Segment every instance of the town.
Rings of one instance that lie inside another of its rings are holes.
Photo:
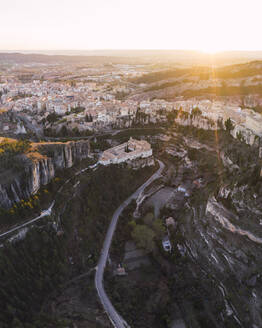
[[[231,134],[236,137],[240,133],[246,137],[246,143],[253,143],[256,137],[262,137],[262,118],[258,109],[262,103],[262,98],[255,94],[245,96],[237,95],[230,95],[220,96],[212,94],[193,96],[195,92],[212,87],[225,89],[225,81],[221,78],[211,79],[202,81],[199,76],[198,81],[194,76],[185,80],[180,77],[166,80],[163,88],[163,82],[145,83],[150,76],[159,74],[151,65],[91,64],[83,67],[67,66],[60,64],[55,65],[41,64],[12,64],[1,64],[2,70],[0,78],[0,133],[7,136],[32,134],[41,138],[45,137],[86,136],[99,131],[110,131],[121,128],[128,128],[140,125],[155,125],[165,123],[174,111],[181,111],[190,114],[197,108],[205,122],[197,123],[200,128],[217,128],[218,121],[223,124],[230,118],[234,124],[235,129]],[[227,80],[227,88],[243,88],[243,81],[240,77]],[[260,74],[245,80],[245,87],[250,88],[258,86],[260,82]],[[176,119],[186,126],[186,115]],[[170,98],[170,92],[177,94]],[[185,92],[191,94],[192,96],[184,96]],[[134,83],[140,80],[144,83]]]

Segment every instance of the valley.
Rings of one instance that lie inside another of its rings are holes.
[[[95,69],[100,73],[92,76],[92,81],[86,81],[86,76],[74,77],[75,63],[66,68],[67,78],[62,77],[66,67],[61,63],[49,69],[59,81],[53,79],[41,65],[35,64],[33,74],[42,73],[44,80],[17,82],[16,66],[2,65],[12,76],[2,74],[3,88],[1,96],[0,131],[0,327],[7,328],[66,328],[121,327],[148,328],[247,328],[262,327],[261,297],[262,293],[261,260],[262,191],[261,184],[262,150],[260,101],[261,61],[215,68],[215,76],[209,66],[196,68],[140,64],[113,65],[101,68],[100,64],[83,64],[89,73]],[[53,94],[47,100],[45,93]]]

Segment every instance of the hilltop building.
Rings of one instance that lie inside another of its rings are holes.
[[[116,164],[122,163],[127,161],[136,159],[141,158],[146,158],[152,156],[152,150],[151,146],[147,141],[143,140],[138,140],[134,139],[131,137],[128,142],[122,144],[104,151],[99,161],[99,163],[103,165]]]

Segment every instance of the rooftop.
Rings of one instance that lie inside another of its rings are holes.
[[[100,159],[101,164],[102,163],[116,163],[136,157],[140,155],[144,155],[144,157],[150,156],[152,155],[152,151],[151,146],[147,141],[143,140],[138,140],[134,139],[131,137],[128,142],[122,144],[104,151]]]

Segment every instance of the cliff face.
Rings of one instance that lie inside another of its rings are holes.
[[[66,143],[45,143],[36,145],[37,150],[42,154],[53,159],[53,164],[55,169],[65,168],[69,168],[73,166],[76,161],[81,160],[89,156],[90,148],[89,141],[80,140],[76,142],[71,141]]]
[[[90,148],[88,141],[76,141],[78,142],[56,143],[33,144],[32,148],[32,152],[26,155],[23,155],[23,165],[19,171],[6,172],[6,177],[0,180],[0,207],[8,208],[12,206],[14,203],[27,198],[32,194],[36,193],[42,185],[45,185],[49,183],[55,175],[55,171],[58,169],[69,168],[73,166],[76,162],[88,157]]]
[[[28,118],[10,110],[11,111],[0,111],[0,132],[1,136],[14,137],[18,135],[23,135],[28,133],[29,132],[35,134],[40,137],[43,135],[41,126],[35,123],[33,124],[30,122]]]
[[[193,117],[189,115],[183,116],[185,115],[180,115],[182,116],[178,116],[175,120],[176,123],[183,126],[194,126],[195,128],[207,130],[215,130],[219,129],[218,123],[208,118],[201,115],[198,115]],[[259,146],[261,143],[261,137],[253,131],[250,129],[240,124],[235,124],[234,129],[230,132],[233,138],[238,139],[243,142],[252,146]],[[224,126],[225,122],[223,122]],[[225,130],[225,125],[224,128]]]
[[[252,146],[254,145],[258,146],[260,143],[260,137],[251,130],[243,126],[239,125],[235,125],[234,129],[231,131],[231,135],[235,138],[237,139],[238,138],[242,141]]]
[[[149,157],[143,158],[141,157],[134,160],[131,160],[127,161],[127,165],[129,168],[136,169],[143,168],[147,166],[153,166],[155,165],[155,161],[153,156],[151,156]]]
[[[178,116],[175,120],[176,123],[180,125],[187,126],[193,126],[200,129],[201,128],[205,130],[214,130],[218,129],[217,124],[213,121],[209,119],[199,115],[200,116],[190,117],[191,116],[186,117],[182,116]]]

